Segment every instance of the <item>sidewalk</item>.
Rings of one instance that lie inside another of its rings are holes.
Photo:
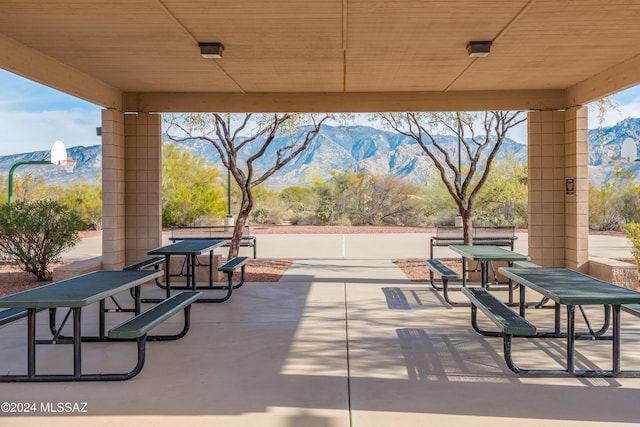
[[[247,283],[225,304],[193,304],[191,330],[182,340],[147,343],[147,360],[141,374],[131,380],[111,383],[20,383],[2,384],[5,402],[36,402],[39,414],[0,414],[0,426],[46,425],[51,427],[112,426],[274,427],[479,426],[504,427],[628,426],[638,422],[639,379],[630,378],[520,378],[508,369],[503,358],[502,339],[481,336],[471,328],[469,307],[450,307],[428,285],[409,282],[400,269],[389,261],[369,259],[301,259],[295,262],[278,283]],[[131,343],[87,343],[83,343],[83,367],[87,372],[124,370],[132,365],[136,347]],[[562,367],[564,340],[519,340],[513,344],[516,358],[524,367]],[[24,372],[26,318],[3,327],[3,345],[0,351],[4,371]],[[636,317],[624,315],[622,365],[629,370],[640,366],[640,326]],[[576,356],[579,368],[610,365],[610,341],[580,341]],[[41,370],[69,370],[69,345],[44,345],[37,348]],[[86,402],[85,415],[43,412],[41,402]],[[552,328],[551,310],[529,310],[528,319],[546,329]],[[96,312],[83,313],[83,331],[97,330]],[[156,331],[174,331],[183,320],[177,315]],[[150,283],[143,292],[152,296],[163,296],[163,292]],[[46,333],[48,313],[38,313],[38,326]],[[586,309],[594,324],[599,324],[601,310]],[[108,318],[109,327],[122,321],[120,313]]]
[[[257,234],[257,254],[259,258],[304,259],[374,259],[429,258],[429,240],[432,234],[428,233],[365,233],[361,234]],[[602,235],[589,235],[590,255],[616,259],[631,259],[631,245],[625,237]],[[102,256],[102,237],[85,237],[79,245],[64,254],[63,259],[70,261]],[[516,233],[518,238],[515,243],[515,251],[525,254],[528,252],[528,233]],[[459,257],[456,254],[444,247],[435,248],[438,257]],[[251,248],[241,248],[241,254],[251,256]],[[226,249],[222,248],[215,253],[226,255]],[[165,235],[165,243],[170,243]]]

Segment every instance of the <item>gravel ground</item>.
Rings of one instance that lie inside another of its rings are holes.
[[[15,264],[4,264],[0,266],[0,296],[2,296],[51,283],[47,281],[42,282],[38,281],[33,274],[28,273],[21,271]],[[280,278],[293,262],[291,260],[273,259],[259,260],[250,260],[246,267],[245,278],[246,282],[278,282]],[[235,279],[239,281],[239,272],[235,274],[238,275]]]
[[[33,274],[21,271],[18,267],[12,264],[2,264],[0,267],[0,296],[6,295],[50,283],[51,282],[39,282]]]
[[[423,259],[415,259],[396,259],[392,261],[400,268],[410,281],[415,282],[427,282],[429,279],[429,270],[426,266]],[[460,259],[441,259],[448,267],[462,275],[462,263]]]

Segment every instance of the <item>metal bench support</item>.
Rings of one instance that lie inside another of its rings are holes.
[[[457,280],[461,277],[459,274],[447,266],[440,260],[429,259],[425,260],[425,264],[429,270],[430,277],[429,279],[432,286],[435,290],[443,290],[443,296],[446,302],[452,306],[469,306],[468,303],[457,302],[450,300],[449,293],[450,288],[448,285],[448,280]],[[434,273],[440,276],[442,283],[442,287],[437,286],[434,282]],[[456,290],[462,289],[460,286]]]

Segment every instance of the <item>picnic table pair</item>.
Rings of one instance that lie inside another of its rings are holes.
[[[496,246],[488,245],[450,245],[449,248],[462,256],[462,285],[464,288],[467,284],[467,260],[478,262],[480,266],[481,286],[488,288],[491,284],[490,276],[491,264],[493,262],[501,261],[506,262],[510,265],[514,263],[527,263],[531,259],[526,255],[522,254]],[[443,295],[446,302],[453,306],[468,306],[468,304],[453,301],[450,297],[449,292],[449,280],[459,280],[461,275],[444,264],[441,260],[433,259],[429,259],[424,261],[430,272],[430,283],[437,290],[443,290]],[[510,281],[507,285],[509,293],[509,304],[513,304],[513,287]],[[434,279],[434,274],[437,274],[442,279],[442,288],[435,284]]]
[[[486,265],[482,277],[482,286],[472,288],[463,283],[462,292],[470,299],[472,327],[484,336],[502,337],[505,361],[510,370],[522,376],[585,377],[640,377],[640,370],[622,370],[620,361],[621,343],[621,329],[620,314],[622,310],[640,316],[640,292],[614,285],[566,268],[543,268],[529,262],[528,257],[517,254],[501,254],[501,248],[459,246],[450,248],[470,259],[482,260],[486,263],[497,260],[520,264],[519,267],[501,267],[498,271],[519,287],[519,312],[516,312],[489,291],[487,284]],[[539,338],[566,338],[566,363],[564,369],[524,369],[515,363],[512,356],[512,342],[514,337]],[[612,340],[612,369],[575,369],[575,342],[580,339],[601,340]],[[526,310],[526,287],[534,290],[546,300],[554,301],[554,330],[550,332],[541,332],[525,318]],[[603,325],[599,330],[593,331],[581,306],[603,306],[605,313]],[[443,283],[458,274],[442,264],[427,260],[427,265],[431,265],[431,275],[435,271],[444,275]],[[477,310],[482,311],[500,330],[488,332],[477,324]],[[582,312],[589,330],[589,334],[578,334],[575,327],[576,307]],[[566,306],[567,328],[566,332],[561,331],[561,306]],[[613,314],[612,336],[604,336],[609,328],[611,310]],[[512,303],[512,286],[509,285],[509,303]],[[448,286],[443,285],[445,292]]]
[[[149,251],[150,254],[163,254],[162,258],[149,259],[127,266],[121,271],[98,271],[0,298],[0,307],[9,308],[0,312],[0,326],[27,316],[27,373],[0,375],[0,382],[71,381],[113,381],[130,379],[139,373],[144,365],[147,341],[175,340],[184,336],[190,328],[190,309],[193,302],[220,302],[229,298],[232,290],[241,286],[244,281],[244,267],[249,258],[243,257],[232,258],[218,269],[228,274],[227,295],[221,298],[200,298],[201,294],[195,282],[194,257],[207,252],[211,253],[225,241],[196,240],[179,242]],[[137,363],[131,371],[116,373],[82,373],[82,342],[116,341],[137,341]],[[73,373],[63,374],[48,374],[38,373],[36,367],[36,344],[54,344],[59,343],[73,343]],[[158,266],[163,262],[168,266],[170,255],[185,254],[189,260],[190,275],[187,285],[179,292],[171,295],[170,277],[167,269],[164,273]],[[98,302],[99,323],[97,336],[89,336],[83,333],[81,317],[83,309]],[[172,335],[148,335],[151,330],[180,311],[184,311],[184,323],[181,331]],[[49,326],[52,336],[49,340],[36,340],[36,313],[49,308]],[[166,299],[145,300],[141,299],[141,285],[152,280],[166,289]],[[105,314],[114,312],[133,312],[134,316],[106,332]],[[129,292],[134,300],[134,309],[122,308],[114,298],[117,294]],[[61,333],[70,315],[72,317],[73,333],[71,337],[65,336]],[[58,326],[55,312],[58,308],[68,308],[68,313]],[[239,284],[233,286],[232,279],[233,271],[242,268],[242,278]],[[141,302],[154,302],[155,304],[141,313]],[[106,302],[109,298],[116,303],[117,308],[106,309]],[[165,273],[166,285],[161,285],[158,279]],[[211,280],[208,287],[214,287]]]
[[[198,298],[197,302],[224,302],[230,298],[233,290],[243,286],[245,279],[245,270],[249,257],[232,257],[217,268],[227,275],[227,286],[214,285],[213,276],[213,253],[216,248],[224,245],[227,241],[220,239],[186,239],[158,248],[148,251],[149,255],[157,256],[124,268],[143,270],[164,262],[165,266],[165,286],[156,281],[157,285],[165,290],[167,299],[171,294],[171,289],[188,289],[194,291],[198,289],[223,289],[227,291],[224,296],[217,298]],[[185,256],[186,275],[186,286],[171,286],[171,275],[169,269],[171,257],[176,255]],[[207,285],[197,285],[195,268],[198,263],[198,256],[209,253],[209,279]],[[238,283],[233,284],[233,273],[240,268],[240,279]],[[146,299],[145,301],[153,302],[158,300]]]
[[[620,361],[621,345],[621,327],[620,314],[622,309],[638,316],[637,308],[640,303],[640,292],[618,286],[566,268],[511,268],[501,267],[500,272],[518,284],[520,293],[519,306],[519,314],[513,311],[501,301],[484,289],[462,289],[472,302],[472,323],[475,330],[486,336],[502,336],[504,344],[504,356],[508,367],[515,373],[525,376],[582,377],[640,377],[640,370],[622,370]],[[511,353],[511,345],[513,337],[544,338],[566,338],[566,358],[565,369],[523,369],[514,362]],[[575,369],[575,342],[580,339],[599,340],[612,340],[612,369]],[[539,332],[536,327],[525,319],[525,288],[529,288],[546,297],[554,303],[554,332]],[[576,308],[582,310],[582,306],[603,306],[605,310],[605,319],[603,327],[597,331],[593,331],[588,322],[589,334],[577,334],[575,326]],[[486,331],[478,327],[476,320],[476,309],[482,310],[499,328],[500,332]],[[561,306],[566,306],[567,326],[566,332],[561,331]],[[604,336],[609,326],[609,311],[613,312],[612,336]]]
[[[146,341],[159,341],[179,339],[187,333],[190,327],[190,306],[199,296],[200,292],[180,292],[141,313],[140,294],[140,285],[162,275],[162,271],[97,271],[0,298],[0,307],[8,308],[12,313],[12,320],[27,316],[27,371],[23,374],[12,374],[0,375],[0,382],[69,381],[107,381],[126,380],[138,374],[144,368]],[[137,341],[137,362],[134,368],[128,372],[114,373],[82,373],[82,343],[88,341],[94,342],[115,341]],[[36,344],[57,344],[70,342],[73,346],[73,373],[63,374],[46,374],[38,373],[36,367]],[[105,301],[113,296],[134,289],[134,316],[106,332],[105,313],[114,311],[105,308]],[[99,310],[99,320],[98,335],[88,336],[83,333],[81,320],[83,309],[98,302]],[[147,335],[151,330],[180,311],[184,311],[184,323],[181,331],[172,335]],[[50,329],[53,337],[48,340],[36,340],[36,317],[37,311],[50,309]],[[72,337],[63,336],[62,331],[70,314],[72,316],[73,332]],[[69,310],[60,325],[56,324],[55,310],[64,307]]]

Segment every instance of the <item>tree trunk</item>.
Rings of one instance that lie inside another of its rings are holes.
[[[472,219],[471,210],[461,210],[464,244],[467,245],[473,245],[473,240]]]
[[[243,235],[244,227],[247,221],[250,211],[242,210],[244,211],[239,212],[236,220],[227,258],[230,259],[234,257],[238,256],[241,240]]]
[[[253,200],[250,191],[246,190],[243,193],[243,200],[242,198],[240,209],[237,216],[232,237],[229,248],[228,259],[238,256],[241,241],[245,225],[253,208]]]

